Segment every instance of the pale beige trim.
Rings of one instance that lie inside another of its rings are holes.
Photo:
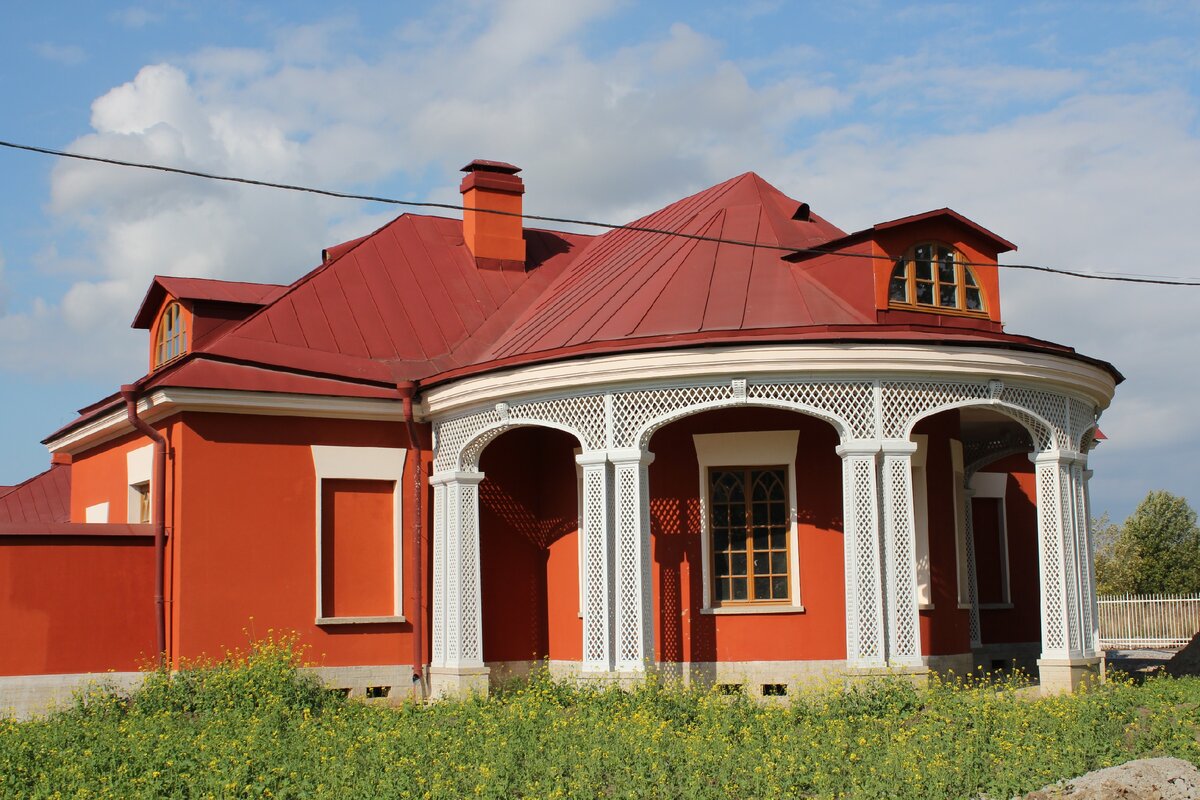
[[[704,615],[744,615],[767,614],[794,614],[805,613],[806,610],[803,605],[771,605],[747,604],[745,605],[723,606],[711,608],[701,608],[700,613]]]
[[[469,409],[538,394],[620,389],[629,384],[674,383],[691,378],[718,377],[734,373],[740,376],[779,375],[878,377],[982,378],[1031,383],[1058,391],[1107,408],[1116,387],[1111,375],[1099,367],[1061,356],[988,347],[956,347],[929,345],[798,344],[713,347],[610,355],[523,366],[464,379],[425,391],[423,412],[436,419]]]
[[[152,422],[183,411],[192,411],[280,416],[292,416],[383,421],[403,421],[402,404],[397,400],[369,398],[350,398],[242,391],[169,388],[156,391],[138,401],[138,411],[143,420]],[[125,410],[121,408],[88,423],[46,444],[50,452],[64,452],[74,454],[132,431]]]
[[[153,490],[151,483],[154,444],[149,444],[126,453],[127,469],[126,483],[127,487],[127,523],[141,523],[145,521],[141,517],[142,493],[138,487],[145,484],[147,497]]]
[[[403,478],[407,448],[397,448],[312,445],[311,450],[314,465],[315,487],[315,593],[317,624],[361,624],[365,622],[403,622],[403,557],[402,534]],[[323,617],[322,578],[322,481],[327,479],[377,480],[393,482],[393,615],[345,617]]]

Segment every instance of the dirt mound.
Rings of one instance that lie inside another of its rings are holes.
[[[1117,766],[1091,772],[1080,777],[1027,794],[1022,800],[1056,800],[1069,798],[1073,800],[1197,800],[1200,796],[1200,770],[1187,761],[1173,758],[1155,758],[1133,761]]]
[[[1177,677],[1193,675],[1200,675],[1200,632],[1166,664],[1165,669],[1168,674]]]

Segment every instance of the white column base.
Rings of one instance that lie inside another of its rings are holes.
[[[484,696],[488,695],[490,670],[485,666],[478,667],[431,667],[427,671],[430,699],[437,699],[475,695]]]
[[[1073,692],[1083,687],[1093,685],[1100,682],[1102,674],[1101,657],[1060,659],[1042,658],[1037,661],[1041,694],[1048,695]]]

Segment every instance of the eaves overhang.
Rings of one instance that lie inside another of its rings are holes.
[[[186,411],[387,421],[403,421],[403,406],[399,399],[355,398],[212,389],[176,388],[160,388],[152,391],[137,402],[138,416],[149,424]],[[52,453],[64,452],[73,455],[132,432],[124,406],[120,405],[81,424],[53,436],[43,442]]]

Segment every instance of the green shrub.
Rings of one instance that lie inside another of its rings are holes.
[[[0,797],[468,797],[907,798],[1010,797],[1064,778],[1141,756],[1165,754],[1200,761],[1200,679],[1152,679],[1139,687],[1119,680],[1080,694],[1038,699],[1025,690],[1019,678],[996,682],[975,678],[937,682],[924,689],[900,679],[805,691],[788,701],[763,704],[654,677],[630,688],[554,681],[544,669],[488,697],[389,707],[347,701],[322,689],[296,668],[295,647],[286,641],[262,644],[222,661],[149,676],[143,689],[127,697],[97,690],[50,718],[25,722],[0,721]]]

